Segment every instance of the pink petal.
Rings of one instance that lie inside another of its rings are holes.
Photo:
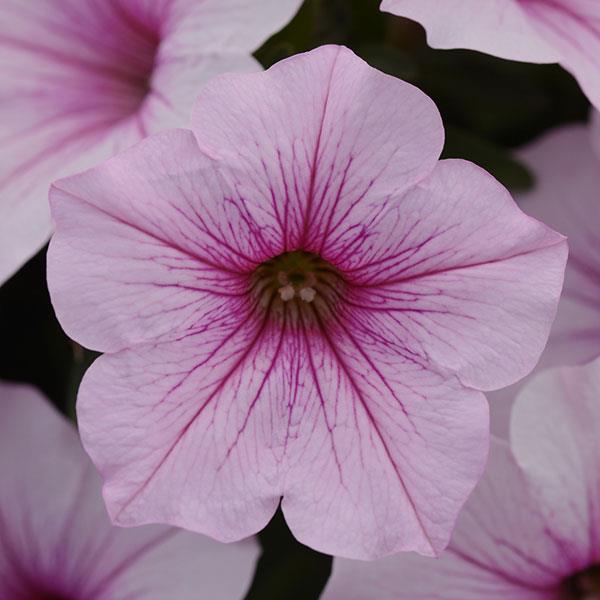
[[[232,191],[225,186],[210,162],[201,155],[191,131],[175,130],[152,136],[138,146],[88,172],[59,181],[51,190],[52,212],[57,229],[48,254],[48,280],[54,307],[64,329],[86,346],[101,351],[114,351],[168,334],[187,330],[207,318],[227,300],[245,302],[248,282],[245,272],[263,260],[264,250],[255,244],[261,233],[249,218],[242,202],[234,203]]]
[[[515,462],[507,446],[502,441],[494,440],[486,474],[476,489],[459,518],[450,546],[440,558],[435,560],[408,554],[394,556],[372,563],[358,562],[335,558],[333,574],[321,600],[482,600],[550,600],[556,598],[556,585],[569,570],[562,553],[564,548],[548,534],[546,523],[529,491],[525,477]]]
[[[355,278],[353,286],[357,291],[348,301],[359,311],[378,313],[383,326],[402,332],[408,347],[437,366],[457,372],[464,385],[489,391],[510,384],[530,372],[544,348],[560,294],[567,248],[564,238],[520,211],[506,190],[488,174],[470,163],[452,160],[440,162],[431,176],[409,191],[398,202],[397,209],[391,210],[372,227],[365,239],[341,240],[340,244],[352,250],[340,267]]]
[[[365,217],[384,210],[396,197],[431,171],[439,155],[443,142],[443,131],[439,113],[430,99],[411,85],[376,71],[346,48],[327,46],[280,62],[266,72],[247,76],[227,75],[214,79],[201,93],[193,115],[193,128],[202,150],[234,171],[231,175],[259,222],[270,229],[279,252],[300,246],[318,253],[343,222],[345,228],[360,228]]]
[[[523,388],[514,405],[511,421],[511,442],[517,460],[526,473],[536,493],[536,499],[547,518],[551,532],[556,538],[564,541],[566,562],[572,563],[574,571],[600,561],[600,536],[598,516],[600,509],[600,444],[598,434],[600,428],[600,359],[581,367],[566,367],[546,371],[536,376]]]
[[[534,0],[520,1],[532,24],[543,38],[552,46],[560,57],[559,62],[576,77],[583,90],[595,106],[600,108],[600,5],[596,2],[588,0]]]
[[[537,370],[552,366],[582,364],[600,356],[600,241],[597,225],[600,221],[600,203],[597,198],[600,187],[600,153],[596,153],[594,146],[595,137],[590,135],[590,128],[583,126],[568,126],[550,133],[521,152],[522,159],[536,176],[536,187],[520,199],[520,206],[529,214],[568,236],[570,253],[565,274],[564,290],[550,336]],[[490,394],[492,417],[492,428],[498,435],[507,436],[510,408],[521,384]]]
[[[600,187],[600,155],[595,153],[589,127],[572,126],[559,129],[547,135],[521,153],[522,158],[536,175],[537,184],[533,191],[522,198],[521,205],[525,211],[568,237],[570,252],[565,275],[565,288],[544,360],[544,367],[562,364],[582,364],[600,356],[600,251],[600,203],[597,198]]]
[[[5,598],[19,597],[33,585],[37,591],[72,597],[124,600],[134,597],[156,600],[172,597],[192,600],[201,588],[210,598],[223,599],[241,598],[250,581],[257,549],[251,541],[236,546],[224,546],[200,536],[162,527],[147,527],[134,530],[121,530],[110,525],[101,499],[99,479],[82,449],[74,429],[48,405],[39,393],[28,387],[0,384],[0,401],[2,412],[0,423],[0,471],[3,483],[0,494],[0,597]]]
[[[246,2],[179,0],[175,2],[94,2],[90,0],[4,0],[0,9],[0,148],[0,284],[9,277],[48,240],[51,229],[47,198],[50,181],[92,166],[154,132],[187,123],[198,89],[214,74],[226,71],[256,70],[260,67],[249,55],[269,34],[279,28],[293,15],[299,4],[299,0],[270,0],[259,4]]]
[[[85,376],[80,392],[78,410],[83,441],[105,478],[105,498],[114,521],[127,525],[156,521],[172,523],[228,541],[247,536],[265,526],[283,496],[283,511],[297,539],[321,551],[368,559],[407,548],[431,555],[445,546],[456,515],[481,472],[486,453],[487,407],[482,395],[462,389],[454,380],[427,371],[426,366],[401,355],[403,349],[396,340],[381,341],[386,332],[374,329],[374,323],[355,323],[353,333],[333,326],[331,337],[321,337],[303,321],[283,331],[256,315],[245,321],[227,304],[203,329],[176,341],[100,357]],[[314,513],[321,515],[315,527]]]
[[[447,49],[460,48],[476,50],[508,59],[540,63],[558,62],[559,54],[536,30],[525,12],[525,7],[532,3],[519,0],[382,0],[381,9],[385,11],[417,21],[425,27],[430,45],[435,48]]]
[[[270,37],[286,25],[294,16],[302,4],[303,0],[262,0],[258,2],[249,0],[175,0],[168,28],[169,32],[165,44],[165,50],[168,54],[185,55],[197,55],[201,53],[207,56],[217,54],[222,56],[250,54],[257,49]],[[144,0],[148,7],[152,7],[156,0]],[[140,0],[127,0],[133,3]]]
[[[413,87],[374,71],[345,48],[326,47],[282,62],[265,73],[221,77],[206,85],[194,117],[195,132],[174,131],[153,137],[96,169],[57,183],[51,194],[57,231],[49,252],[49,283],[57,314],[69,334],[83,344],[112,353],[100,358],[86,375],[80,391],[78,408],[83,441],[106,480],[105,495],[113,520],[127,526],[161,520],[226,540],[237,540],[263,527],[280,501],[293,533],[317,550],[366,559],[409,548],[431,556],[445,547],[457,513],[481,473],[487,442],[487,409],[478,390],[502,386],[531,370],[545,342],[561,286],[566,250],[564,238],[522,214],[495,180],[460,160],[435,165],[442,141],[440,118],[430,100]],[[282,301],[277,318],[259,302],[267,296],[254,293],[256,267],[287,249],[319,254],[341,272],[339,309],[322,315],[309,303],[295,312]]]

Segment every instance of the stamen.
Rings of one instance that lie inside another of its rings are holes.
[[[278,292],[279,292],[281,299],[285,302],[289,301],[293,299],[295,295],[295,291],[294,287],[290,284],[288,284],[283,287],[279,288]]]
[[[300,288],[299,294],[300,298],[304,301],[308,303],[312,302],[316,295],[316,290],[310,287],[305,287],[301,289]]]
[[[344,281],[341,275],[333,266],[317,255],[303,250],[295,250],[274,257],[260,264],[252,276],[251,287],[258,295],[259,306],[266,308],[277,318],[283,315],[290,319],[304,310],[305,319],[317,310],[324,319],[328,313],[335,310],[338,303],[343,296]]]

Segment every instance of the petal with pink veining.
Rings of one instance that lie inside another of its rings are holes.
[[[114,351],[170,333],[192,329],[228,301],[245,302],[248,285],[247,272],[261,262],[269,247],[258,243],[263,234],[235,192],[223,180],[210,161],[203,157],[191,132],[183,130],[173,130],[148,138],[138,146],[88,172],[58,181],[50,191],[53,217],[58,230],[50,245],[48,273],[49,285],[54,307],[65,329],[87,346],[100,351]]]
[[[527,480],[512,456],[507,444],[499,440],[493,440],[489,463],[485,474],[460,516],[449,547],[438,560],[433,560],[409,554],[393,556],[373,563],[358,562],[335,558],[333,574],[321,600],[480,600],[484,598],[491,600],[551,600],[556,598],[557,582],[570,570],[563,557],[564,546],[547,531],[547,524],[528,488]]]
[[[125,600],[135,597],[156,600],[172,597],[185,599],[196,597],[199,588],[211,598],[227,600],[242,596],[249,583],[257,550],[255,544],[250,540],[238,545],[224,546],[206,538],[166,527],[144,527],[133,530],[117,529],[110,524],[101,499],[99,478],[81,447],[76,432],[35,390],[22,386],[0,384],[0,472],[3,484],[0,490],[0,594],[1,598],[60,597],[95,598],[99,600]]]
[[[284,327],[275,327],[268,317],[241,319],[235,306],[227,305],[202,329],[184,338],[99,358],[86,375],[80,393],[78,409],[84,443],[106,479],[105,495],[112,517],[120,524],[161,521],[200,531],[225,541],[236,540],[263,528],[282,498],[283,513],[297,539],[321,551],[360,558],[372,558],[408,548],[432,555],[445,546],[457,513],[482,471],[487,441],[487,408],[482,394],[466,390],[446,374],[432,373],[426,363],[404,355],[403,345],[369,323],[322,323],[319,316],[284,314]],[[314,522],[315,510],[321,515],[318,528]]]
[[[280,252],[300,247],[320,253],[328,237],[335,235],[342,221],[345,227],[360,228],[364,218],[383,211],[405,190],[427,175],[435,165],[443,144],[443,128],[436,106],[418,89],[402,81],[376,71],[345,47],[327,46],[280,62],[266,72],[247,76],[225,75],[215,79],[201,93],[194,111],[192,127],[204,152],[230,167],[234,172],[231,176],[264,225],[268,225]],[[229,110],[222,114],[225,102]]]
[[[353,289],[348,302],[359,311],[375,313],[382,324],[406,336],[414,352],[438,365],[456,372],[465,385],[484,390],[495,389],[516,381],[531,371],[543,349],[555,314],[567,250],[565,239],[549,228],[523,214],[503,187],[489,175],[474,165],[463,161],[441,161],[432,174],[398,200],[398,206],[373,225],[368,235],[356,236],[351,230],[328,250],[334,256],[343,249],[344,259],[337,264],[353,281]],[[528,318],[513,320],[516,314]]]
[[[227,71],[253,71],[261,68],[249,54],[271,33],[285,24],[298,8],[299,0],[271,0],[262,3],[183,0],[144,2],[137,0],[4,0],[0,7],[0,210],[0,284],[8,278],[47,241],[52,229],[46,199],[51,181],[89,167],[159,130],[187,124],[193,102],[201,86],[213,75]]]
[[[486,451],[487,413],[480,390],[518,379],[534,363],[546,338],[561,286],[566,250],[565,239],[521,213],[501,186],[474,166],[456,160],[436,164],[443,137],[438,113],[429,99],[413,87],[378,73],[345,48],[325,47],[284,61],[263,74],[221,76],[206,86],[194,115],[194,132],[176,131],[156,135],[99,167],[57,183],[51,194],[57,230],[49,252],[49,286],[59,320],[76,340],[108,353],[91,367],[80,389],[78,408],[84,443],[106,480],[106,498],[114,520],[129,525],[157,520],[179,524],[229,541],[254,532],[268,521],[282,496],[283,511],[297,538],[324,551],[365,558],[411,549],[434,555],[445,546],[457,513],[480,474]],[[316,506],[323,516],[318,527],[312,518]],[[497,307],[497,294],[505,296],[504,306]]]

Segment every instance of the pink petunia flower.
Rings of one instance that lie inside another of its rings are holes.
[[[201,536],[162,526],[149,526],[128,530],[111,526],[102,501],[99,477],[82,448],[75,429],[64,419],[33,388],[0,383],[0,473],[2,480],[0,491],[0,599],[5,600],[161,600],[167,599],[190,600],[200,597],[221,600],[241,599],[249,585],[258,551],[257,545],[251,540],[227,546]]]
[[[540,373],[528,383],[516,401],[511,422],[511,447],[502,440],[494,439],[487,472],[460,516],[449,547],[438,561],[407,554],[372,563],[335,559],[331,579],[321,600],[597,600],[600,596],[600,440],[600,359],[583,367],[565,367]]]
[[[567,70],[573,74],[592,103],[600,109],[600,3],[595,0],[382,0],[382,10],[417,21],[426,28],[430,46],[441,49],[462,48],[477,50],[507,59],[539,63],[559,63]]]
[[[49,284],[56,312],[68,334],[86,346],[106,353],[88,370],[79,392],[78,413],[85,446],[105,478],[105,498],[115,523],[169,522],[228,541],[246,536],[267,524],[281,500],[287,522],[299,541],[331,554],[370,558],[405,549],[433,555],[445,546],[457,513],[481,474],[488,449],[488,413],[482,390],[500,388],[530,372],[544,347],[560,293],[567,250],[564,238],[521,212],[503,187],[480,168],[463,161],[438,161],[444,137],[440,117],[431,100],[413,86],[374,70],[345,48],[330,46],[281,62],[265,73],[221,76],[204,87],[193,115],[193,132],[178,129],[154,137],[97,168],[54,184],[51,202],[57,231],[49,251]]]
[[[249,53],[288,21],[300,5],[302,0],[1,0],[0,5],[0,285],[47,242],[52,229],[47,200],[51,181],[91,166],[161,129],[186,125],[200,85],[219,72],[260,69]]]
[[[521,152],[521,157],[536,176],[537,184],[534,190],[520,198],[520,205],[525,212],[554,228],[569,238],[570,254],[566,269],[564,289],[548,344],[537,367],[537,371],[551,366],[584,364],[600,356],[600,118],[596,113],[591,126],[577,125],[564,127],[548,134]],[[514,385],[489,395],[492,413],[492,430],[503,437],[507,435],[510,407],[523,382]]]

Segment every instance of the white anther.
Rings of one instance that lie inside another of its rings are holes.
[[[281,299],[285,302],[293,299],[295,295],[295,291],[293,286],[290,284],[288,284],[283,287],[279,288],[278,292],[279,292]]]
[[[299,291],[299,295],[302,300],[308,303],[312,302],[316,295],[316,290],[310,287],[304,287]]]

